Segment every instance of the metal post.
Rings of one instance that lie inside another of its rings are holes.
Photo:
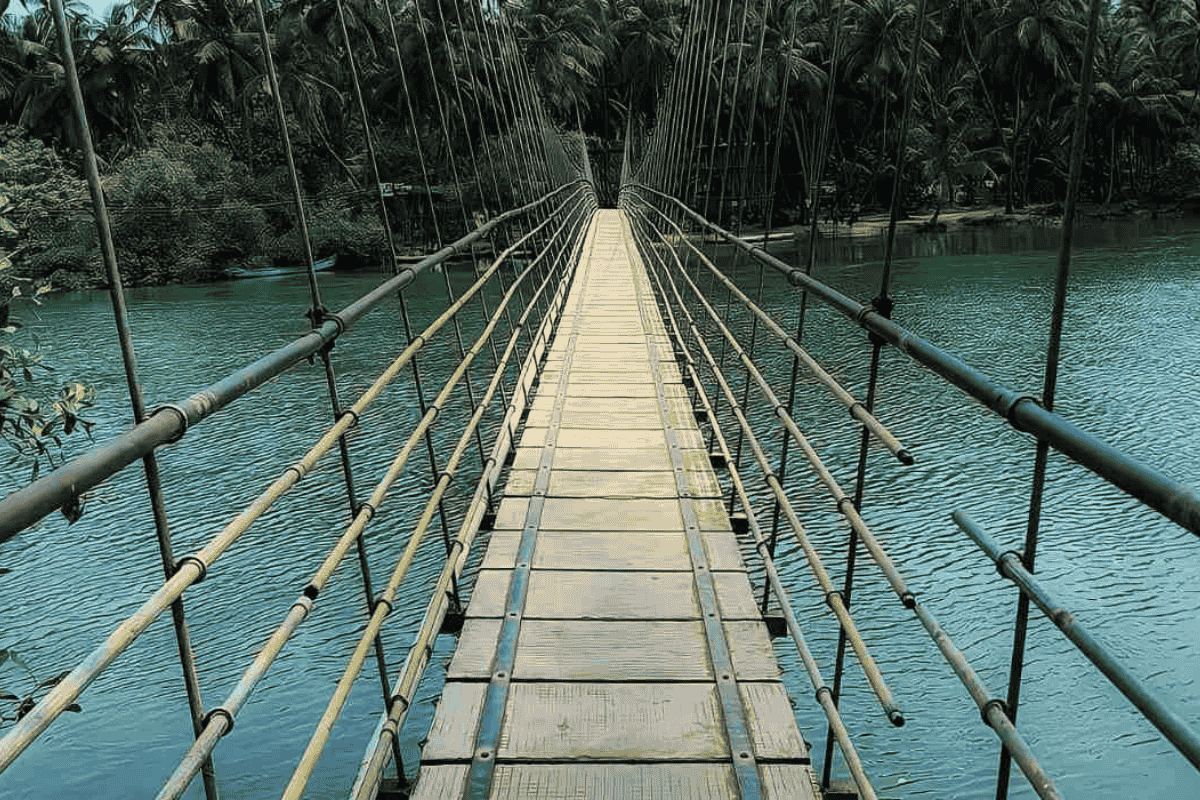
[[[1087,33],[1083,52],[1067,190],[1064,206],[1061,246],[1057,262],[1056,279],[1041,405],[1048,411],[1053,411],[1056,387],[1070,263],[1075,213],[1082,163],[1093,75],[1093,62],[1097,36],[1100,0],[1091,0]],[[1030,573],[1034,571],[1046,470],[1050,444],[1044,439],[1039,439],[1036,447],[1034,468],[1022,563]],[[1022,592],[1018,599],[1008,685],[1007,706],[1010,719],[1015,723],[1018,711],[1030,604],[1028,596]],[[1003,800],[1007,797],[1012,755],[1002,747],[997,774],[996,799]]]
[[[109,293],[118,334],[129,396],[136,425],[142,423],[147,417],[142,392],[137,375],[136,358],[122,282],[91,134],[84,104],[68,25],[62,0],[50,0],[59,39],[72,106],[79,129],[86,178],[94,207],[100,244],[109,284]],[[198,737],[203,728],[204,712],[202,697],[182,599],[176,599],[171,605],[173,623],[193,728],[193,735]],[[164,576],[169,580],[177,566],[173,553],[170,530],[156,457],[149,451],[142,459]],[[206,798],[217,800],[218,793],[212,760],[207,758],[202,768]]]

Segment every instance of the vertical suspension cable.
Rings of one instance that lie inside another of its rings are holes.
[[[763,6],[756,60],[758,66],[752,91],[750,115],[746,127],[748,140],[745,144],[739,186],[739,233],[745,217],[747,206],[747,176],[754,136],[763,67],[763,57],[767,24],[771,0],[763,0]],[[758,317],[751,314],[751,332],[748,354],[751,361],[755,357],[757,341]],[[740,467],[743,442],[743,430],[739,427],[735,453],[735,466]],[[743,408],[749,400],[750,378],[749,367],[745,368],[742,402]],[[763,269],[760,265],[756,301],[761,302],[764,279]],[[742,254],[740,250],[735,251],[732,271],[737,272],[738,261]],[[770,227],[768,223],[764,230],[763,248],[767,247]],[[732,292],[727,293],[727,315]],[[734,496],[731,492],[730,509],[732,513]]]
[[[147,417],[142,391],[137,372],[137,362],[123,286],[91,133],[86,113],[68,24],[62,0],[49,0],[58,36],[73,114],[79,129],[85,175],[94,210],[99,240],[109,286],[109,298],[113,309],[128,392],[135,424],[141,424]],[[183,601],[177,597],[171,604],[173,625],[184,681],[194,738],[203,731],[205,711]],[[164,575],[169,580],[177,568],[156,456],[151,451],[142,458],[143,467]],[[206,758],[202,767],[204,791],[207,800],[218,800],[218,792],[212,758]]]
[[[784,47],[784,70],[775,135],[774,149],[766,215],[768,222],[767,232],[771,231],[770,222],[774,213],[775,189],[780,167],[784,119],[788,106],[788,94],[790,86],[791,69],[790,65],[791,53],[794,46],[799,15],[799,9],[793,5],[790,31]],[[773,503],[771,531],[767,545],[773,559],[777,545],[781,511],[780,503]],[[786,409],[789,415],[793,414],[799,368],[799,358],[795,356],[792,360],[788,399]],[[777,475],[781,483],[786,482],[787,452],[791,437],[784,436]],[[761,605],[762,613],[766,613],[769,604],[770,586],[765,581]],[[803,322],[802,304],[797,323],[798,333],[802,332]],[[830,78],[828,91],[832,91],[832,76]],[[760,273],[765,269],[765,265],[759,263]],[[760,274],[760,286],[764,277]]]
[[[432,223],[438,248],[443,247],[444,241],[437,217],[436,205],[433,198],[429,167],[426,160],[418,122],[413,103],[406,69],[404,64],[395,22],[395,16],[391,9],[390,0],[384,0],[383,10],[388,21],[406,105],[412,130],[414,145],[416,149]],[[393,263],[391,272],[395,274],[398,270],[398,263]]]
[[[928,0],[919,0],[905,78],[904,102],[894,164],[892,191],[889,210],[889,220],[880,285],[880,294],[872,302],[873,309],[883,317],[890,318],[893,304],[889,295],[891,268],[901,192],[901,175],[905,161],[908,132],[913,108],[919,55],[924,46],[924,22]],[[854,492],[852,501],[856,511],[861,511],[865,490],[870,433],[864,425],[861,433]],[[882,350],[884,342],[879,336],[870,336],[872,347],[864,409],[873,414]],[[846,562],[843,590],[844,603],[850,606],[855,574],[858,534],[852,527],[847,535]],[[847,642],[844,632],[839,631],[834,677],[834,701],[839,702]],[[828,788],[832,769],[832,730],[828,730],[821,785]],[[810,259],[814,249],[810,244]]]
[[[811,275],[815,266],[815,261],[819,196],[817,189],[823,177],[829,144],[836,87],[837,65],[841,55],[841,47],[844,31],[844,16],[847,0],[840,0],[837,17],[833,22],[833,41],[831,50],[824,107],[819,132],[817,165],[810,175],[808,206],[811,216],[809,228],[809,243],[804,274]],[[808,301],[808,290],[802,288],[796,318],[796,331],[793,338],[800,344],[803,340]],[[789,414],[793,413],[800,365],[798,358],[793,358],[787,410]],[[790,442],[789,437],[783,436],[781,446],[778,473],[781,482],[786,483],[786,479]],[[781,509],[776,503],[772,516],[772,529],[769,545],[770,551],[774,554],[778,539]],[[764,595],[763,608],[768,601]],[[796,24],[793,17],[793,31]],[[776,164],[778,169],[778,150]]]
[[[1053,411],[1055,399],[1072,250],[1076,206],[1081,175],[1090,100],[1093,87],[1093,70],[1101,0],[1091,0],[1087,30],[1082,59],[1066,196],[1064,206],[1061,244],[1056,267],[1055,284],[1041,405],[1048,411]],[[1044,438],[1037,441],[1024,548],[1020,556],[1023,565],[1030,573],[1034,571],[1049,450],[1049,444]],[[1007,697],[1007,709],[1010,718],[1015,724],[1019,705],[1030,604],[1029,596],[1022,591],[1018,597]],[[1001,748],[997,779],[996,800],[1006,800],[1012,757],[1007,748]]]

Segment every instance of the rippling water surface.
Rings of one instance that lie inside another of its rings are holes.
[[[919,460],[907,469],[872,450],[863,513],[922,599],[997,695],[1006,681],[1015,593],[949,520],[952,509],[966,509],[1006,546],[1020,546],[1034,454],[1031,441],[896,353],[885,350],[878,409]],[[1074,263],[1057,408],[1076,423],[1187,485],[1200,484],[1200,229],[1179,223],[1088,230]],[[1051,457],[1038,572],[1066,605],[1193,726],[1200,727],[1200,541],[1059,456]],[[84,518],[72,527],[55,515],[1,547],[0,640],[44,678],[76,664],[157,587],[162,576],[140,472],[130,469],[92,491]],[[860,560],[854,611],[909,721],[901,730],[889,727],[855,669],[848,670],[843,707],[866,767],[884,798],[991,798],[997,747],[968,696],[911,614],[901,607],[873,567]],[[1057,232],[1027,228],[905,242],[892,280],[897,320],[1001,381],[1029,392],[1040,391]],[[65,715],[0,778],[4,798],[151,796],[170,773],[190,735],[172,631],[164,616],[82,695],[82,713]],[[1200,797],[1200,775],[1035,611],[1019,724],[1045,767],[1069,798]],[[332,456],[236,545],[185,598],[207,703],[218,704],[289,607],[348,518],[345,494]],[[206,422],[160,454],[177,555],[199,548],[312,443],[328,421],[310,410],[327,403],[322,370],[304,364]],[[129,298],[148,404],[173,402],[305,331],[306,285],[300,277],[205,286],[134,290]],[[244,799],[279,795],[362,627],[363,590],[351,558],[256,693],[215,755],[224,795]],[[95,437],[102,442],[128,426],[122,374],[105,295],[81,292],[52,298],[35,326],[61,376],[89,379],[99,392]],[[379,678],[369,664],[335,730],[308,796],[344,797],[379,708]],[[368,492],[419,415],[408,378],[383,398],[351,442],[361,496]],[[385,304],[333,350],[344,398],[356,397],[403,344],[397,309]],[[423,452],[369,531],[367,545],[378,583],[385,581],[432,484]],[[796,415],[845,488],[851,491],[858,436],[817,383],[800,383]],[[814,307],[806,323],[805,343],[853,392],[863,395],[869,344],[837,315]],[[401,664],[442,559],[436,536],[422,552],[384,636],[393,671]],[[845,532],[818,486],[793,458],[789,487],[837,582],[844,573]],[[794,548],[784,547],[787,578],[813,651],[830,681],[836,636]],[[863,301],[879,292],[875,245],[839,244],[817,277]],[[783,639],[776,644],[818,765],[826,737],[806,679]],[[407,729],[405,759],[414,764],[433,709],[442,658],[436,661]],[[336,274],[324,281],[325,304],[337,309],[372,286],[375,275]],[[787,328],[795,325],[796,294],[768,276],[763,301]],[[440,276],[411,289],[414,317],[427,321],[445,302]],[[454,341],[444,337],[428,346],[423,366],[444,372]],[[790,360],[761,351],[771,379],[786,396]],[[0,690],[19,691],[28,678],[0,665]],[[444,453],[462,428],[448,422],[434,439]],[[758,277],[743,265],[739,281],[754,290]],[[1012,796],[1034,796],[1018,775]],[[441,637],[438,654],[448,654],[452,639]],[[0,492],[22,476],[3,475]]]

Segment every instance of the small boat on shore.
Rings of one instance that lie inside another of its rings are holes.
[[[273,277],[302,274],[307,274],[307,267],[302,265],[288,265],[284,266],[250,267],[231,267],[226,270],[227,277],[234,279],[243,279]],[[313,262],[314,271],[320,272],[330,269],[336,264],[337,255]]]

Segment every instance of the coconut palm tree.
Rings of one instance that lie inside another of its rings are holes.
[[[515,29],[523,54],[548,111],[560,121],[574,123],[577,111],[584,109],[590,89],[596,85],[601,68],[612,44],[603,0],[511,0],[503,7]]]
[[[1019,177],[1023,185],[1028,184],[1030,168],[1039,152],[1053,118],[1050,112],[1065,90],[1073,85],[1080,57],[1079,50],[1084,31],[1082,3],[1078,0],[1007,0],[983,16],[984,35],[981,60],[991,67],[990,84],[998,88],[1009,109],[1010,132],[1007,136],[1008,166],[1006,212],[1013,213]]]

